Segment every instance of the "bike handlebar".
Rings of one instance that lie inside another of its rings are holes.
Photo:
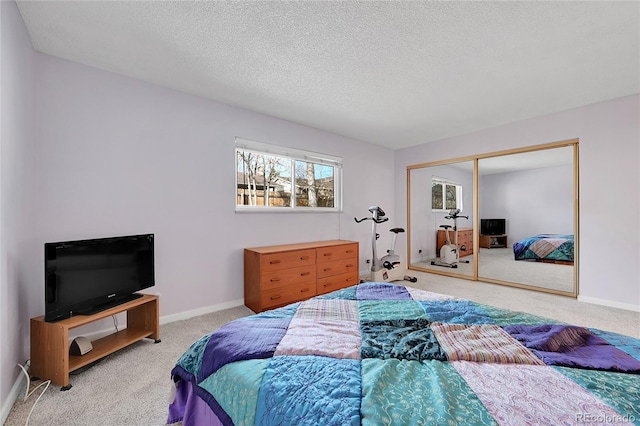
[[[468,219],[468,216],[457,215],[453,216],[449,215],[444,217],[446,218],[444,219],[448,219],[463,218]]]
[[[374,220],[373,218],[369,217],[358,219],[354,217],[355,222],[358,223],[368,220]],[[377,223],[382,223],[387,221],[390,219],[387,217],[383,217],[385,218],[380,218],[377,220],[374,221]]]

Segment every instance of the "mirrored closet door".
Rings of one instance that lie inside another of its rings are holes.
[[[409,226],[410,266],[416,269],[430,272],[469,277],[475,277],[474,234],[474,161],[468,160],[428,165],[418,165],[408,170],[409,200],[408,198]],[[447,248],[453,246],[457,247],[457,255]]]
[[[439,162],[418,164],[407,167],[408,203],[408,238],[409,268],[422,271],[531,289],[576,297],[578,292],[577,266],[578,242],[578,139]],[[455,267],[442,253],[442,246],[446,244],[446,229],[449,225],[449,238],[459,255]],[[453,210],[459,210],[457,217],[451,218]],[[457,246],[453,225],[457,226]]]
[[[478,278],[484,281],[514,284],[572,296],[576,295],[575,258],[575,184],[574,145],[566,146],[478,159],[479,239],[479,261]]]

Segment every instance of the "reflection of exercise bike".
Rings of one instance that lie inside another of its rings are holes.
[[[459,260],[459,250],[466,251],[466,246],[458,247],[458,241],[457,218],[464,218],[468,220],[468,216],[459,215],[461,209],[451,209],[445,219],[452,219],[454,223],[453,227],[450,225],[441,225],[440,227],[445,229],[446,239],[446,243],[440,248],[440,259],[438,260],[431,261],[431,265],[454,268],[457,268],[459,263],[469,263],[469,260]],[[449,234],[449,228],[453,228],[454,236],[454,241],[452,244]]]
[[[399,258],[394,251],[398,233],[405,232],[403,228],[393,228],[389,231],[394,233],[391,246],[386,255],[379,259],[377,256],[376,245],[376,240],[380,237],[376,230],[376,225],[387,221],[389,217],[385,217],[385,213],[379,206],[371,206],[368,210],[372,213],[372,217],[359,219],[353,218],[358,223],[368,220],[372,220],[372,261],[370,281],[377,282],[387,282],[404,280],[412,282],[417,282],[417,278],[405,275],[405,268]]]

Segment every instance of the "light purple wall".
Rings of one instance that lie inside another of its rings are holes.
[[[640,196],[640,95],[632,95],[575,109],[455,137],[397,151],[395,165],[397,215],[406,215],[406,165],[462,157],[571,139],[579,137],[579,204],[580,245],[579,290],[581,298],[640,309]],[[624,217],[617,216],[622,210]]]
[[[43,187],[38,195],[41,232],[30,261],[34,267],[31,314],[42,314],[41,244],[48,241],[150,232],[156,235],[156,287],[149,291],[161,293],[161,316],[173,314],[243,298],[243,248],[257,246],[340,238],[368,242],[368,227],[355,224],[352,217],[366,215],[368,206],[379,203],[390,214],[389,228],[395,223],[393,200],[393,151],[178,92],[44,55],[37,55],[39,168]],[[235,136],[344,157],[344,213],[251,214],[234,212],[234,140]]]
[[[377,204],[383,207],[391,219],[381,231],[404,224],[404,217],[396,218],[394,202],[394,156],[391,150],[242,109],[200,98],[34,52],[25,34],[24,26],[13,2],[2,2],[2,245],[2,314],[0,327],[3,331],[0,399],[4,403],[19,370],[14,364],[25,361],[29,350],[28,320],[44,313],[43,286],[43,242],[149,232],[156,234],[156,286],[148,291],[162,294],[160,316],[243,301],[243,248],[337,238],[361,242],[361,270],[366,270],[365,258],[369,256],[369,227],[355,224],[352,217],[368,215],[367,207]],[[238,137],[344,157],[344,213],[241,213],[234,213],[234,137]],[[381,244],[388,245],[391,238],[382,232]]]
[[[574,215],[573,166],[558,166],[522,171],[480,176],[479,189],[479,197],[481,201],[479,205],[480,218],[505,218],[507,223],[508,244],[527,237],[541,233],[574,234]]]
[[[28,357],[29,317],[28,306],[29,288],[32,284],[27,278],[26,265],[23,261],[28,245],[36,236],[37,222],[33,205],[37,173],[34,167],[36,152],[33,115],[34,95],[34,53],[15,2],[0,1],[1,55],[0,170],[0,380],[0,403],[2,407],[1,423],[11,407],[7,398],[20,371],[16,364],[23,364]]]

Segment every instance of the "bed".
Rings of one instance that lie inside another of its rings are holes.
[[[520,312],[515,312],[406,286],[384,283],[365,283],[280,308],[233,321],[194,342],[171,370],[176,395],[169,407],[168,423],[191,425],[367,425],[545,424],[554,425],[593,423],[640,424],[640,340],[618,334],[574,326]]]
[[[559,263],[573,264],[574,260],[574,235],[546,234],[539,234],[518,241],[513,244],[514,256],[515,260],[528,260],[545,261]]]

